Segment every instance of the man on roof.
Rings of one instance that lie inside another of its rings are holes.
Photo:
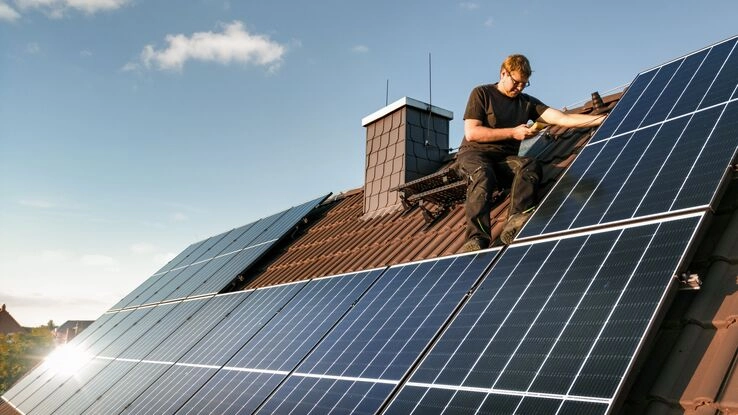
[[[529,120],[567,127],[593,127],[601,124],[606,115],[566,114],[545,104],[536,98],[521,92],[530,85],[529,79],[532,73],[528,59],[524,55],[515,54],[507,57],[501,65],[499,83],[477,86],[471,92],[464,115],[464,137],[457,157],[458,169],[468,182],[467,197],[465,204],[467,240],[462,248],[462,253],[486,248],[491,244],[490,213],[492,206],[492,194],[499,188],[510,188],[510,204],[507,221],[500,236],[502,243],[510,244],[534,210],[537,203],[537,189],[541,176],[541,167],[535,159],[518,155],[521,142],[536,135],[539,129],[528,125]]]

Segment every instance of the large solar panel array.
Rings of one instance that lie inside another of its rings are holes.
[[[392,267],[380,279],[356,306],[302,362],[258,412],[265,414],[294,412],[323,414],[334,413],[375,413],[463,299],[465,295],[484,273],[497,253],[496,251]]]
[[[730,172],[738,142],[738,56],[737,37],[726,41],[640,74],[589,143],[548,195],[519,235],[520,240],[547,234],[573,231],[598,226],[708,208],[714,200],[724,178]]]
[[[478,413],[497,414],[607,414],[617,409],[626,379],[676,286],[673,276],[683,268],[710,207],[714,207],[738,146],[738,52],[734,38],[639,74],[605,123],[542,204],[515,244],[508,247],[230,294],[215,295],[234,275],[229,264],[246,252],[271,243],[298,219],[281,220],[292,211],[195,243],[73,340],[71,346],[88,354],[86,362],[72,374],[62,375],[42,365],[2,396],[7,405],[27,414],[253,413],[270,414]],[[312,201],[293,214],[299,218],[319,202]]]
[[[505,251],[483,283],[413,374],[389,407],[387,414],[472,413],[545,414],[604,414],[609,408],[641,344],[644,334],[652,324],[701,217],[697,214],[684,218],[512,247]]]

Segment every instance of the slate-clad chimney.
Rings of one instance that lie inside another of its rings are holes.
[[[453,112],[433,106],[430,111],[430,105],[410,98],[405,97],[362,119],[362,125],[366,127],[366,161],[364,193],[364,217],[369,218],[400,209],[401,204],[397,191],[389,190],[436,171],[449,158],[449,122],[453,117]]]

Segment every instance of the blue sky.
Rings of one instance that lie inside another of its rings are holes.
[[[461,138],[463,110],[471,87],[496,80],[500,61],[511,52],[527,54],[535,71],[527,92],[558,108],[586,100],[592,91],[605,91],[628,84],[639,72],[736,34],[737,1],[622,1],[618,2],[542,1],[256,1],[194,0],[190,2],[126,0],[0,0],[0,300],[22,325],[35,326],[52,319],[58,324],[70,319],[94,319],[190,243],[331,192],[337,193],[360,186],[363,181],[365,136],[359,120],[384,106],[388,79],[390,103],[404,96],[428,102],[428,53],[432,54],[433,104],[452,111],[451,146],[457,146]]]

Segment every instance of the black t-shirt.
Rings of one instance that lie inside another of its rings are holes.
[[[549,107],[536,98],[522,93],[513,98],[508,97],[500,92],[497,88],[497,84],[486,84],[474,88],[471,93],[465,110],[464,119],[473,119],[481,121],[483,126],[493,128],[512,128],[539,118],[544,111]],[[500,152],[510,155],[517,155],[520,147],[520,141],[512,139],[487,143],[471,142],[464,137],[459,152],[474,150]]]

